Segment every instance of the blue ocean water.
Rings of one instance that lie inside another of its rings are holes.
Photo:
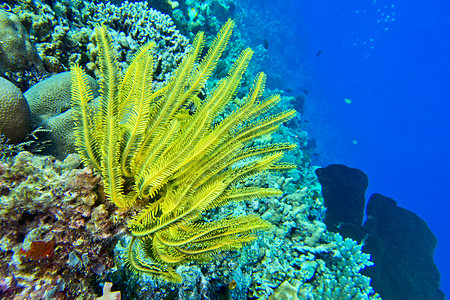
[[[308,121],[308,130],[317,144],[315,163],[324,166],[331,163],[339,163],[363,170],[370,180],[366,198],[376,192],[395,199],[398,205],[414,212],[426,221],[438,239],[438,244],[435,253],[435,261],[441,274],[441,290],[450,295],[450,227],[448,221],[450,192],[448,188],[450,163],[449,153],[450,145],[450,58],[450,1],[352,0],[347,1],[319,0],[311,1],[275,0],[253,2],[253,9],[259,10],[261,18],[267,17],[266,24],[275,23],[259,38],[264,40],[271,56],[285,75],[282,79],[282,87],[294,94],[306,97],[304,118]]]

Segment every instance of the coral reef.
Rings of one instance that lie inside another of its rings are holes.
[[[319,221],[309,221],[319,219],[323,212],[323,201],[319,196],[316,184],[309,184],[311,190],[305,188],[287,196],[281,199],[272,198],[272,203],[269,202],[263,217],[272,221],[278,228],[264,236],[260,243],[268,246],[261,258],[261,264],[254,268],[252,277],[255,283],[251,288],[253,298],[263,298],[267,297],[277,290],[280,285],[287,281],[293,286],[300,299],[311,299],[317,297],[325,299],[339,299],[326,296],[330,293],[334,296],[352,281],[356,294],[360,297],[374,299],[378,297],[370,287],[370,279],[360,274],[361,269],[372,264],[368,261],[369,255],[361,253],[361,246],[349,239],[343,241],[339,235],[333,235],[326,231],[326,226]],[[288,286],[284,284],[280,290],[285,290]],[[286,290],[295,291],[291,286]]]
[[[277,189],[283,191],[276,196],[231,203],[201,213],[201,220],[214,223],[225,217],[257,214],[274,226],[263,234],[255,233],[256,239],[238,252],[220,252],[209,262],[194,262],[172,266],[182,279],[182,285],[164,282],[143,274],[132,273],[128,267],[130,238],[124,226],[136,213],[135,209],[125,212],[106,200],[104,189],[106,182],[92,169],[80,167],[80,157],[71,154],[63,162],[51,157],[38,157],[27,152],[15,153],[26,146],[1,145],[0,174],[0,254],[0,297],[20,299],[62,298],[69,299],[94,299],[103,293],[102,299],[117,296],[111,289],[110,281],[125,299],[210,299],[225,297],[238,300],[251,299],[347,299],[379,299],[370,286],[368,278],[361,275],[361,270],[370,265],[369,258],[354,241],[329,232],[323,222],[325,207],[308,151],[309,138],[297,116],[272,135],[261,135],[247,145],[256,149],[263,149],[274,143],[295,143],[300,146],[285,154],[282,161],[297,164],[297,169],[282,173],[253,174],[234,183],[237,189]],[[8,0],[10,11],[16,14],[42,58],[45,68],[51,73],[60,73],[68,70],[70,65],[78,63],[92,76],[100,75],[101,46],[95,38],[94,27],[105,23],[112,38],[112,47],[118,55],[117,75],[121,76],[129,70],[132,59],[139,54],[138,49],[150,41],[155,42],[151,55],[154,59],[152,89],[156,90],[162,87],[192,47],[181,33],[189,34],[202,30],[209,34],[215,34],[225,19],[235,14],[238,24],[246,17],[261,22],[256,14],[243,15],[242,5],[252,6],[250,1],[241,1],[238,8],[235,0],[215,0],[201,1],[181,0],[137,2],[75,1]],[[258,68],[269,65],[280,74],[282,69],[270,58],[259,26],[243,28],[244,32],[239,33],[211,75],[211,79],[186,108],[186,114],[177,115],[178,122],[185,122],[225,76],[242,49],[251,40],[256,50],[256,63],[249,66],[231,104],[219,112],[212,123],[215,127],[238,111],[248,100],[246,92]],[[53,86],[46,97],[55,102],[38,104],[36,111],[45,108],[45,112],[33,114],[36,125],[43,124],[54,132],[52,138],[52,153],[62,160],[73,148],[71,117],[73,110],[68,108],[69,96],[56,97]],[[36,81],[42,81],[45,72],[29,70],[3,73],[24,91]],[[264,97],[274,93],[281,93],[281,102],[270,111],[276,114],[293,108],[294,98],[280,91],[266,89]],[[70,83],[65,72],[56,87],[68,90]],[[257,123],[265,118],[259,117],[253,120]],[[236,169],[249,161],[234,165]],[[129,184],[131,178],[125,178],[125,184]],[[272,37],[273,32],[263,33]],[[162,188],[161,195],[168,191]]]
[[[0,77],[0,134],[1,134],[12,143],[18,143],[23,142],[31,130],[31,119],[29,106],[25,98],[16,86],[4,78]]]
[[[155,81],[160,83],[166,81],[170,76],[172,72],[187,53],[188,39],[179,33],[170,17],[158,11],[148,7],[147,2],[125,2],[118,6],[110,3],[102,4],[104,3],[97,4],[90,2],[82,12],[80,17],[82,22],[88,25],[88,28],[93,28],[101,24],[107,26],[111,29],[111,35],[121,70],[126,69],[134,55],[140,47],[151,41],[155,42],[155,57],[157,62],[154,74]],[[91,70],[98,70],[98,65],[97,54],[98,50],[93,37],[91,40],[93,44],[88,45],[90,63],[86,66]]]
[[[111,204],[105,201],[100,178],[89,169],[77,169],[81,160],[75,155],[70,155],[63,162],[54,160],[50,157],[37,157],[27,152],[21,152],[16,157],[0,164],[0,231],[2,237],[0,241],[0,275],[7,281],[3,283],[2,291],[10,289],[17,299],[31,299],[58,298],[62,295],[67,299],[77,298],[92,299],[94,294],[91,284],[95,277],[101,278],[105,271],[113,266],[113,258],[109,250],[113,242],[113,238],[125,229],[117,222],[113,222],[113,218],[118,220],[122,217]]]
[[[89,169],[74,169],[80,162],[76,155],[71,155],[63,162],[55,161],[48,157],[39,158],[23,151],[14,160],[0,165],[0,183],[2,231],[0,270],[3,279],[2,284],[3,295],[31,295],[38,298],[47,295],[67,294],[70,299],[83,295],[84,299],[92,299],[94,294],[93,287],[87,277],[99,276],[99,281],[110,280],[130,299],[162,299],[175,293],[183,300],[195,295],[196,299],[207,299],[218,293],[228,294],[234,299],[253,299],[281,295],[302,299],[308,299],[319,296],[324,299],[337,299],[345,294],[356,298],[376,298],[369,286],[369,280],[360,274],[361,269],[369,265],[368,257],[355,242],[327,232],[320,221],[310,222],[323,216],[323,203],[318,194],[318,183],[309,182],[310,189],[305,188],[282,197],[271,197],[262,201],[254,200],[247,203],[239,202],[220,208],[219,213],[226,215],[236,211],[259,213],[276,225],[274,229],[259,236],[258,240],[240,253],[220,254],[216,260],[206,264],[181,266],[176,269],[183,278],[183,285],[177,286],[126,273],[125,260],[129,237],[117,244],[115,258],[116,268],[112,269],[113,257],[107,250],[112,246],[111,239],[125,228],[118,226],[123,216],[116,212],[113,205],[105,201],[100,178]],[[262,174],[242,182],[242,186],[278,187],[286,191],[298,185],[299,179],[294,180],[275,174]],[[58,277],[53,273],[56,269],[63,270]],[[33,290],[38,283],[42,286],[40,290]],[[214,214],[210,212],[204,216],[210,219]]]
[[[111,28],[115,43],[114,47],[119,54],[120,69],[125,70],[138,48],[151,40],[156,42],[155,52],[159,64],[154,73],[156,78],[154,84],[160,84],[170,77],[171,73],[187,52],[188,39],[179,33],[170,17],[156,10],[149,8],[147,2],[126,2],[116,5],[109,3],[99,3],[87,1],[63,2],[57,1],[51,2],[51,6],[42,0],[30,1],[20,1],[11,1],[9,10],[13,13],[1,11],[5,14],[13,15],[14,21],[20,25],[27,40],[32,40],[35,45],[37,52],[42,57],[42,61],[35,59],[35,68],[23,70],[19,72],[8,72],[3,75],[24,91],[37,82],[47,77],[47,71],[53,74],[69,70],[70,65],[76,63],[86,66],[92,76],[98,71],[97,50],[93,36],[93,29],[97,26],[103,24]],[[34,45],[30,44],[30,48],[34,49]]]
[[[70,65],[74,63],[85,65],[92,75],[98,71],[97,50],[93,33],[94,26],[105,25],[112,29],[115,50],[118,54],[121,69],[125,70],[138,48],[150,41],[156,41],[155,51],[159,66],[155,70],[155,84],[166,80],[188,50],[188,39],[179,33],[170,17],[156,10],[149,8],[147,2],[124,2],[119,5],[84,1],[72,2],[55,2],[52,7],[39,1],[27,2],[20,2],[15,5],[12,10],[16,11],[25,27],[29,31],[38,51],[43,58],[46,69],[53,73],[58,73],[69,69]]]
[[[192,299],[184,296],[194,294],[200,299],[212,299],[218,294],[227,295],[232,299],[266,299],[271,296],[275,300],[280,295],[286,295],[295,299],[337,299],[351,295],[353,299],[379,299],[370,286],[370,279],[360,274],[361,270],[370,265],[369,255],[362,253],[361,246],[349,239],[344,239],[338,234],[329,233],[323,223],[317,220],[323,218],[324,210],[323,201],[320,196],[320,187],[314,175],[313,168],[309,168],[302,176],[310,179],[292,179],[294,170],[284,175],[274,174],[262,174],[241,182],[242,186],[276,187],[286,191],[299,186],[300,181],[310,188],[300,189],[283,197],[272,197],[259,200],[253,200],[246,203],[233,203],[214,212],[206,213],[205,218],[214,218],[214,214],[228,215],[238,211],[244,214],[258,213],[275,225],[273,229],[258,235],[258,240],[243,249],[238,253],[223,253],[218,255],[214,261],[199,265],[193,264],[177,267],[176,271],[183,277],[183,285],[177,286],[160,282],[144,276],[131,276],[125,272],[127,245],[130,241],[130,237],[123,237],[116,247],[116,253],[118,268],[110,272],[109,279],[123,291],[124,296],[133,299],[149,299],[150,295],[160,300],[175,294],[180,299]],[[145,286],[146,290],[138,290],[138,286]]]

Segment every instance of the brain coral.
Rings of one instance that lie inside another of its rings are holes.
[[[70,72],[64,72],[52,76],[44,80],[33,86],[28,90],[24,94],[29,104],[31,112],[33,126],[40,126],[46,123],[49,119],[61,114],[70,109],[71,105],[71,76]],[[98,89],[98,84],[92,77],[88,76],[88,80],[92,91],[94,91],[94,97]]]
[[[70,72],[65,72],[51,76],[44,80],[33,86],[24,94],[30,106],[32,122],[33,127],[41,126],[51,131],[45,135],[44,138],[52,141],[52,148],[47,153],[55,156],[59,159],[63,159],[69,154],[75,152],[74,144],[72,115],[71,104],[71,76]],[[97,83],[94,78],[88,76],[90,87],[96,97],[99,88]]]
[[[46,129],[50,129],[50,133],[45,136],[52,141],[52,148],[48,153],[53,155],[61,160],[65,159],[68,155],[75,152],[75,143],[74,145],[75,138],[73,130],[73,109],[66,110],[67,111],[49,119],[46,123]]]
[[[18,16],[0,9],[0,72],[11,71],[19,71],[28,70],[33,67],[42,72],[44,69],[43,64],[34,47],[31,43],[27,33],[23,26],[21,24]]]
[[[6,79],[0,77],[0,131],[10,142],[15,143],[22,142],[30,131],[31,127],[31,123],[30,110],[26,100],[19,89]]]

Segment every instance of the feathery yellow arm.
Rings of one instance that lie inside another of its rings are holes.
[[[185,166],[205,155],[217,147],[217,146],[227,133],[231,124],[233,128],[245,120],[245,111],[242,110],[238,113],[233,114],[234,118],[232,117],[227,118],[225,126],[223,122],[213,130],[210,130],[213,120],[213,116],[218,115],[230,101],[234,95],[238,87],[243,74],[253,53],[250,49],[246,49],[240,56],[234,65],[226,79],[222,81],[209,97],[208,97],[192,118],[191,126],[185,128],[186,135],[190,140],[182,143],[184,145],[195,143],[192,153],[187,146],[180,155],[180,162],[177,166],[179,171],[177,177],[184,173],[189,172],[190,168],[183,169]],[[149,184],[150,180],[141,187]]]
[[[103,133],[101,149],[101,166],[104,179],[105,192],[109,199],[119,207],[126,207],[131,205],[124,202],[122,180],[119,162],[119,141],[120,135],[117,111],[118,107],[118,70],[116,57],[113,51],[111,39],[107,31],[105,26],[96,28],[97,32],[96,39],[99,46],[99,51],[100,69],[102,77],[100,81],[101,92],[100,109],[100,133]]]
[[[232,31],[234,26],[234,21],[230,19],[222,26],[219,32],[211,46],[207,54],[202,61],[196,72],[194,72],[193,77],[190,81],[190,85],[188,90],[184,94],[181,99],[180,103],[184,103],[188,99],[192,99],[193,95],[195,97],[211,75],[231,36]]]
[[[74,65],[71,71],[72,85],[72,105],[74,112],[74,117],[75,125],[74,132],[76,149],[81,156],[85,164],[93,164],[94,168],[100,171],[100,157],[98,141],[97,142],[96,135],[95,126],[92,119],[93,115],[93,111],[89,107],[87,103],[93,99],[92,92],[89,87],[86,74],[78,65]]]
[[[270,223],[263,221],[258,215],[249,215],[244,216],[224,219],[218,221],[208,222],[202,222],[183,227],[182,226],[178,227],[173,230],[164,230],[157,233],[156,236],[160,242],[167,246],[178,247],[186,245],[194,242],[199,243],[216,240],[226,236],[234,235],[248,231],[254,231],[259,230],[264,227],[271,227]]]
[[[126,177],[133,177],[134,166],[132,158],[139,149],[140,144],[144,137],[145,132],[150,111],[152,96],[153,57],[148,51],[143,55],[138,57],[138,64],[136,67],[136,76],[134,76],[133,81],[136,82],[135,86],[130,92],[134,102],[130,109],[129,113],[125,117],[127,118],[122,121],[122,126],[124,137],[122,140],[121,155],[121,166],[122,174]],[[128,80],[126,77],[124,80]]]
[[[144,173],[149,165],[151,161],[155,161],[156,157],[148,155],[147,151],[151,151],[150,143],[154,142],[166,134],[165,131],[172,118],[175,114],[176,110],[181,104],[179,95],[183,91],[190,72],[196,60],[198,55],[202,48],[203,42],[203,33],[198,33],[195,38],[193,45],[193,50],[183,60],[177,69],[176,74],[165,87],[165,91],[156,111],[150,120],[147,127],[148,129],[145,134],[145,138],[140,148],[134,157],[136,167],[138,168],[137,173]],[[169,145],[163,145],[167,148],[170,147],[170,143]]]
[[[151,51],[155,48],[155,42],[149,42],[140,48],[135,55],[122,80],[118,90],[118,103],[119,101],[118,113],[120,122],[124,121],[126,115],[132,107],[134,103],[133,94],[133,90],[134,91],[138,82],[135,78],[140,75],[139,73],[140,71],[139,66],[144,56],[149,56]]]
[[[141,257],[142,247],[134,236],[133,236],[128,249],[127,263],[131,269],[137,272],[142,273],[147,273],[162,277],[168,281],[176,283],[181,283],[182,279],[180,275],[173,270],[172,268],[155,263],[150,263]]]

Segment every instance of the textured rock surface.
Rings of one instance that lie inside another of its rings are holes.
[[[43,64],[34,47],[31,43],[27,33],[21,24],[18,16],[0,9],[0,72],[2,73],[6,71],[21,71],[28,70],[32,67],[36,68],[39,71],[44,71]]]
[[[428,299],[441,300],[445,299],[443,292],[439,290],[440,275],[433,260],[433,254],[437,243],[437,239],[428,227],[425,221],[412,212],[397,206],[396,201],[380,194],[373,194],[367,204],[367,220],[364,225],[368,234],[366,241],[365,252],[371,253],[375,266],[364,271],[366,275],[372,277],[372,285],[384,300],[405,299]]]
[[[0,133],[4,134],[9,141],[13,143],[18,143],[23,141],[29,133],[31,129],[31,123],[30,110],[26,100],[19,89],[6,79],[0,77]]]
[[[327,208],[325,220],[328,230],[341,233],[345,237],[350,237],[360,241],[362,235],[361,228],[364,214],[365,198],[365,194],[368,184],[368,176],[360,170],[337,164],[335,165],[330,165],[324,168],[317,169],[316,173],[322,186],[322,194]]]

